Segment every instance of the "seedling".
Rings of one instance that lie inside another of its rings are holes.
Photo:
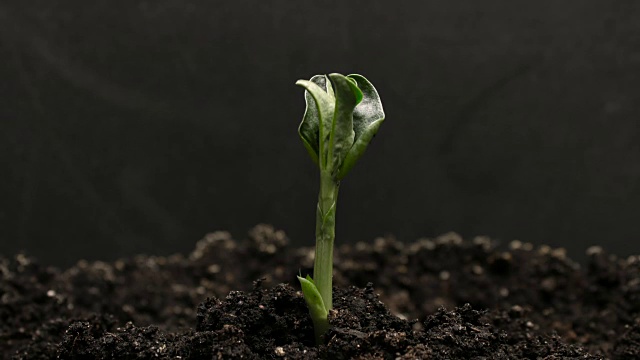
[[[295,83],[305,88],[306,109],[298,131],[304,145],[313,161],[318,165],[320,172],[320,189],[316,214],[316,242],[313,279],[308,274],[305,278],[298,276],[302,289],[314,326],[316,342],[321,343],[322,337],[329,327],[327,316],[332,306],[332,287],[333,253],[335,234],[336,201],[340,182],[362,155],[383,121],[385,117],[379,96],[373,85],[363,76],[354,74],[346,76],[335,73],[328,75],[317,75],[308,80],[300,80]]]

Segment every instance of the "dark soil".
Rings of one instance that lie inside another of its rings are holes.
[[[236,358],[341,359],[346,358],[377,359],[640,359],[640,257],[618,259],[595,247],[588,249],[589,259],[584,268],[569,260],[562,249],[538,248],[515,241],[502,251],[486,237],[463,241],[456,233],[408,244],[387,237],[336,249],[334,309],[330,314],[332,327],[321,346],[315,346],[311,321],[294,276],[311,272],[313,248],[290,248],[284,233],[262,224],[251,231],[248,240],[234,241],[227,232],[208,234],[189,256],[176,255],[168,257],[140,256],[111,263],[82,261],[65,271],[41,265],[24,254],[0,259],[0,357],[8,359],[231,359]]]

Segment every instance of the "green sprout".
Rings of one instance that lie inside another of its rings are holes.
[[[304,145],[313,161],[318,165],[320,172],[320,189],[316,214],[316,243],[313,278],[298,276],[302,289],[314,326],[316,342],[321,343],[322,337],[329,328],[327,315],[332,306],[333,251],[335,235],[336,202],[340,182],[362,155],[379,128],[385,117],[379,95],[374,87],[365,77],[355,74],[346,76],[334,73],[327,75],[317,75],[308,80],[300,80],[295,83],[305,88],[306,109],[298,131]]]

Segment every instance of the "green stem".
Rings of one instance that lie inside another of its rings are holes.
[[[332,309],[332,284],[333,262],[333,251],[335,236],[335,226],[336,206],[339,184],[334,178],[329,171],[321,171],[320,184],[320,190],[317,210],[316,227],[316,243],[314,269],[314,274],[313,278],[317,288],[322,298],[327,311]]]

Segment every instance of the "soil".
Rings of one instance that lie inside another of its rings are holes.
[[[0,357],[10,359],[319,359],[640,359],[640,256],[619,259],[597,247],[589,248],[587,266],[581,266],[567,258],[564,250],[514,241],[503,249],[486,237],[464,240],[454,233],[406,244],[389,237],[366,243],[339,246],[335,253],[334,308],[330,313],[331,328],[323,345],[315,346],[311,321],[295,276],[312,272],[313,248],[291,248],[284,232],[258,224],[244,241],[236,241],[226,232],[211,233],[198,242],[189,256],[138,256],[109,263],[81,261],[67,270],[45,266],[24,254],[0,258]]]

